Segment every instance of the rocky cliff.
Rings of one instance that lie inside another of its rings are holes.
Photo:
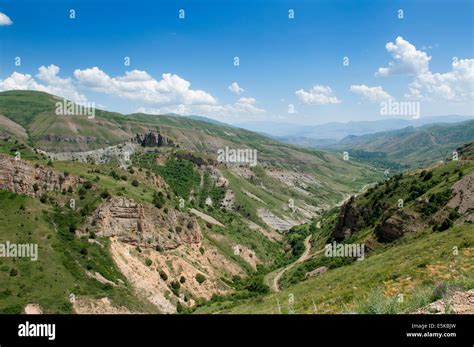
[[[83,180],[82,179],[64,174],[56,171],[46,166],[38,165],[34,165],[28,162],[8,155],[0,154],[0,189],[4,189],[19,194],[26,195],[32,197],[38,197],[43,193],[49,191],[61,191],[70,187],[74,187]]]
[[[341,206],[341,209],[335,229],[333,231],[332,237],[338,241],[344,240],[365,226],[366,222],[366,216],[371,213],[366,208],[357,206],[355,197],[353,195],[345,204]]]
[[[79,233],[82,234],[93,231],[96,235],[109,237],[116,236],[119,240],[127,243],[144,247],[150,247],[160,250],[174,249],[183,244],[196,244],[201,242],[202,236],[200,227],[195,218],[173,209],[166,210],[166,212],[153,206],[138,203],[131,199],[120,197],[114,197],[109,200],[101,204],[95,212],[89,217],[85,225]]]
[[[165,137],[158,133],[154,132],[148,132],[150,133],[142,134],[136,134],[134,141],[144,147],[155,147],[170,146],[174,146],[173,141]]]

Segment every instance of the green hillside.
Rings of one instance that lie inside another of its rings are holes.
[[[452,152],[459,146],[467,142],[474,140],[474,120],[452,124],[437,124],[414,128],[410,127],[398,130],[378,133],[360,136],[349,136],[330,147],[334,150],[347,150],[355,158],[368,162],[398,169],[408,167],[425,166],[434,162],[446,160],[452,157]]]
[[[461,160],[435,166],[428,169],[409,172],[395,176],[370,188],[364,193],[349,201],[342,207],[329,211],[319,219],[303,227],[295,228],[293,232],[303,236],[312,235],[313,242],[309,259],[287,270],[279,281],[282,291],[243,302],[224,300],[199,308],[197,312],[242,313],[288,313],[288,309],[297,313],[337,313],[348,312],[371,313],[389,313],[412,312],[442,297],[451,290],[468,290],[474,288],[474,242],[473,211],[470,198],[474,165],[472,160]],[[352,257],[326,257],[324,245],[335,241],[344,244],[363,244],[366,250],[364,260],[358,262]],[[327,271],[312,278],[307,278],[306,274],[324,266]],[[456,197],[461,186],[465,197],[459,202]],[[385,231],[395,230],[400,233],[390,238]],[[288,304],[289,297],[294,297],[294,304]],[[318,221],[322,228],[315,228]],[[471,143],[464,148],[472,148]],[[460,152],[466,154],[466,150]]]
[[[384,175],[384,165],[350,153],[350,160],[344,160],[341,149],[331,153],[284,144],[259,134],[225,125],[179,116],[125,115],[97,110],[94,118],[56,115],[54,105],[58,98],[42,92],[11,91],[0,93],[0,220],[0,242],[37,243],[41,256],[37,262],[10,257],[1,263],[0,313],[21,313],[29,303],[39,305],[44,313],[98,313],[118,312],[149,313],[262,313],[411,312],[442,296],[452,288],[473,289],[473,208],[468,198],[472,193],[473,145],[461,143],[472,124],[456,130],[437,129],[438,142],[459,152],[458,159],[395,175]],[[217,161],[217,151],[226,147],[258,150],[257,166],[237,165]],[[365,260],[324,256],[324,246],[330,242],[364,245]],[[140,142],[131,138],[158,134],[167,144]],[[393,140],[408,144],[406,133],[399,133]],[[130,159],[124,166],[123,154],[131,148]],[[382,159],[388,164],[396,160],[388,155]],[[370,150],[376,150],[378,138],[374,138]],[[71,302],[70,294],[78,296],[78,303]],[[410,142],[422,141],[417,134]]]

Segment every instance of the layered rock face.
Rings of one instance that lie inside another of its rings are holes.
[[[200,243],[202,238],[200,227],[195,218],[182,213],[171,208],[166,214],[163,210],[154,207],[140,204],[131,199],[120,197],[113,197],[112,199],[100,205],[86,223],[88,231],[93,231],[99,236],[111,237],[116,236],[119,240],[130,244],[161,249],[173,249],[183,244],[193,244]],[[79,232],[80,233],[85,233],[85,229]]]
[[[56,171],[43,166],[36,167],[32,164],[8,155],[0,154],[0,189],[4,189],[19,194],[26,195],[32,197],[39,197],[43,192],[50,191],[61,191],[70,187],[74,187],[83,180],[72,176],[66,176],[62,173]]]
[[[345,239],[351,236],[355,232],[359,230],[363,227],[364,223],[364,216],[366,212],[362,209],[357,207],[355,202],[355,198],[352,196],[342,207],[339,215],[337,224],[333,232],[332,236],[335,240],[340,241]]]
[[[173,146],[173,141],[165,137],[158,133],[152,132],[148,132],[150,133],[142,134],[137,134],[135,137],[135,141],[144,147],[156,147],[169,146]]]

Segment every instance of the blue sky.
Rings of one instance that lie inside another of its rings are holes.
[[[48,91],[81,102],[89,101],[109,110],[129,113],[137,111],[199,114],[231,123],[254,121],[278,122],[298,124],[315,124],[333,121],[374,120],[386,117],[380,114],[381,103],[388,100],[418,102],[423,116],[454,114],[473,115],[474,54],[473,41],[473,0],[350,1],[195,1],[106,1],[102,0],[60,1],[2,1],[0,6],[0,89],[35,89]],[[179,19],[179,9],[184,9],[185,19]],[[234,57],[240,57],[240,66],[234,66]],[[349,57],[349,66],[343,66],[343,57]],[[124,64],[124,57],[130,57],[130,67]],[[21,66],[15,66],[16,57],[21,57]],[[71,8],[75,10],[75,19],[69,18]],[[294,10],[294,19],[288,17],[290,9]],[[403,19],[399,18],[399,10],[403,10]],[[228,88],[234,83],[233,92]]]

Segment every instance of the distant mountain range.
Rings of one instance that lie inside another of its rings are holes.
[[[464,143],[469,142],[474,140],[474,120],[470,120],[459,123],[449,124],[434,124],[417,127],[412,126],[401,129],[370,134],[359,136],[350,135],[334,144],[327,145],[326,148],[337,151],[348,151],[352,156],[369,162],[382,164],[382,161],[386,161],[385,165],[389,163],[395,163],[405,166],[416,166],[425,165],[432,162],[444,160],[452,157],[452,153],[456,148]]]
[[[334,122],[313,126],[284,123],[252,122],[237,124],[235,125],[246,129],[266,134],[285,142],[305,146],[318,147],[330,144],[333,144],[347,136],[354,135],[358,136],[372,133],[395,130],[405,128],[410,126],[415,127],[438,123],[456,123],[474,119],[473,117],[454,115],[446,115],[448,116],[425,117],[417,119],[384,119],[373,121],[362,121],[342,123],[340,122]]]

